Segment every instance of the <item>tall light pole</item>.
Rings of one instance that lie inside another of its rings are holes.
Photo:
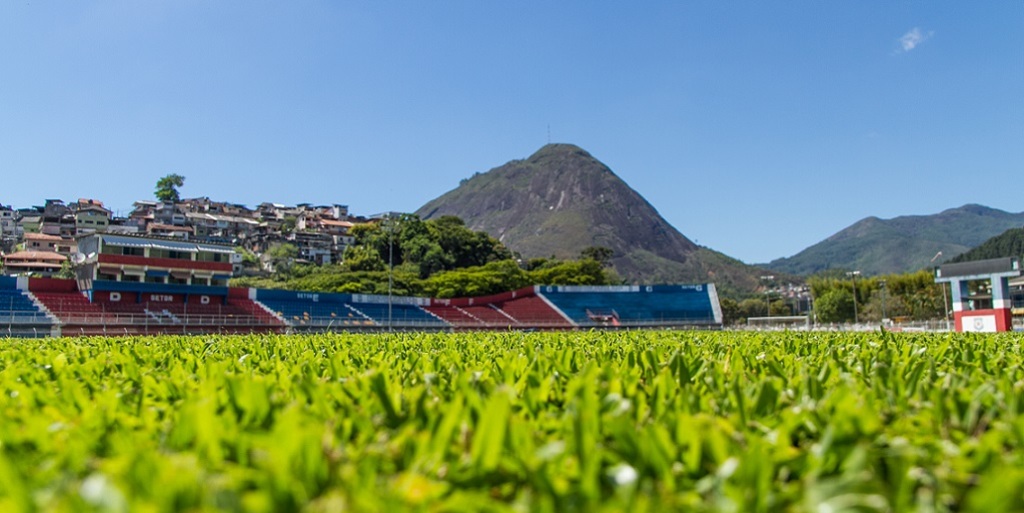
[[[763,275],[759,277],[765,284],[766,303],[767,311],[767,317],[769,318],[771,317],[770,304],[770,289],[768,283],[775,279],[774,275]]]
[[[944,302],[944,318],[946,325],[946,331],[950,331],[949,315],[949,311],[948,300],[946,290],[946,283],[942,281],[942,291]],[[930,261],[930,263],[934,263],[942,254],[942,251],[938,251],[934,257]]]
[[[882,295],[881,299],[882,311],[882,323],[884,326],[886,318],[886,307],[885,303],[886,297],[886,280],[883,279],[878,282],[880,286]]]
[[[949,312],[948,298],[946,290],[946,284],[944,281],[942,284],[942,291],[944,302],[944,318],[946,326],[946,331],[950,331]]]
[[[853,292],[853,300],[855,319],[854,325],[859,324],[857,304],[857,299],[856,276],[860,275],[860,271],[853,271],[845,273],[852,278]]]
[[[393,331],[392,303],[393,285],[393,247],[394,225],[389,212],[384,220],[387,222],[388,232],[389,256],[388,289],[388,331]]]

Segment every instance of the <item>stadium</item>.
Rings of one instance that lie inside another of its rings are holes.
[[[237,333],[291,333],[329,331],[425,330],[442,331],[477,330],[547,330],[649,328],[721,328],[722,315],[714,284],[593,286],[533,286],[492,296],[446,299],[229,287],[234,249],[226,245],[159,238],[104,234],[92,234],[79,239],[80,257],[74,262],[75,279],[0,277],[0,328],[4,335],[24,337],[111,335]]]

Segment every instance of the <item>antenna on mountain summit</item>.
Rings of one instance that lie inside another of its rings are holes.
[[[551,137],[550,124],[548,124],[547,127],[547,143],[550,144],[551,144]]]

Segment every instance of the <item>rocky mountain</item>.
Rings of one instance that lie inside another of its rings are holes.
[[[429,202],[416,212],[423,220],[450,214],[462,218],[471,229],[486,231],[526,258],[554,256],[573,259],[588,246],[610,247],[614,253],[612,262],[618,274],[631,283],[693,282],[714,281],[723,290],[752,290],[758,286],[758,276],[764,272],[717,252],[696,245],[662,218],[654,207],[603,164],[579,147],[567,144],[548,144],[525,160],[516,160],[464,180],[460,186]]]
[[[762,266],[776,271],[800,275],[806,275],[828,269],[858,270],[870,275],[916,271],[956,256],[1009,229],[1024,226],[1024,213],[1011,213],[979,205],[969,204],[958,208],[949,209],[934,215],[915,215],[884,219],[868,217],[791,257],[778,259]],[[943,256],[931,262],[940,250]]]

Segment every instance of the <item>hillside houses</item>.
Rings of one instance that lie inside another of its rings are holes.
[[[22,235],[21,228],[17,221],[18,221],[15,210],[8,206],[0,205],[0,252],[10,252]]]
[[[30,274],[34,276],[48,276],[60,272],[61,265],[77,251],[76,238],[94,233],[142,234],[173,239],[205,241],[242,247],[259,255],[277,244],[292,244],[297,248],[298,261],[322,265],[341,262],[345,251],[354,241],[350,230],[366,219],[351,217],[345,204],[324,205],[302,204],[291,206],[264,202],[253,210],[244,205],[211,200],[208,196],[172,202],[148,200],[136,201],[127,217],[117,217],[98,200],[82,199],[67,204],[58,199],[47,199],[43,206],[19,209],[9,206],[0,205],[0,253],[3,257],[3,274]],[[240,262],[235,269],[236,273],[241,270]]]

